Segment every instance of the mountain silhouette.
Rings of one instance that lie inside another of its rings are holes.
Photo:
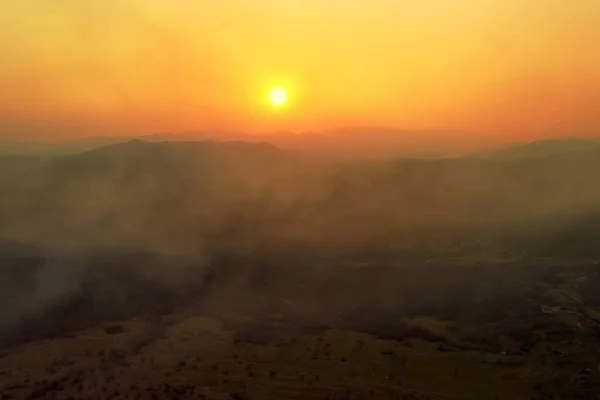
[[[600,140],[580,138],[569,138],[567,139],[542,140],[521,144],[515,145],[500,149],[487,151],[478,153],[479,156],[486,157],[490,157],[500,159],[511,159],[533,157],[542,157],[575,152],[600,149]]]
[[[566,235],[590,243],[586,236],[576,234],[579,226],[586,232],[597,229],[586,222],[600,211],[600,187],[592,184],[594,172],[600,170],[600,149],[508,160],[467,158],[432,160],[402,159],[386,161],[345,160],[308,157],[264,143],[203,141],[199,142],[153,142],[134,140],[76,154],[49,158],[27,157],[0,157],[0,188],[0,239],[55,251],[96,251],[100,249],[181,253],[203,251],[217,247],[246,251],[282,247],[318,247],[354,249],[429,248],[448,249],[459,243],[484,245],[497,250],[503,246],[549,248],[546,244]]]

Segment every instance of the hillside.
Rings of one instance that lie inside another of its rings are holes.
[[[511,400],[519,398],[595,398],[600,384],[597,368],[598,313],[600,192],[591,175],[600,168],[600,154],[596,150],[512,160],[466,158],[437,160],[347,161],[310,158],[262,143],[226,142],[147,142],[136,140],[54,158],[18,157],[0,158],[0,300],[9,306],[0,316],[0,392],[5,399],[88,399],[121,398],[150,399],[330,399]],[[540,311],[541,305],[576,311],[554,316]],[[432,387],[431,376],[440,377]]]
[[[494,247],[511,241],[508,237],[518,232],[533,241],[553,240],[580,225],[585,233],[592,229],[586,222],[600,211],[600,188],[592,184],[594,171],[600,169],[600,149],[513,160],[473,159],[364,161],[331,161],[302,157],[269,145],[240,142],[147,142],[136,140],[78,154],[47,159],[27,158],[1,158],[0,236],[8,240],[46,247],[61,251],[119,247],[140,250],[187,252],[204,246],[222,236],[239,247],[264,239],[268,245],[321,246],[326,242],[328,248],[412,248],[443,249],[473,245]],[[520,240],[525,248],[530,240]]]

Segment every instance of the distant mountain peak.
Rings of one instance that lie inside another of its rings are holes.
[[[580,137],[567,137],[569,138],[547,139],[543,139],[510,146],[501,149],[497,149],[476,154],[476,156],[503,159],[512,159],[551,156],[589,150],[600,149],[600,141],[595,139]]]

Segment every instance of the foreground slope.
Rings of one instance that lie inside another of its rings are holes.
[[[168,258],[158,265],[156,258],[96,259],[95,278],[82,280],[82,288],[57,298],[40,314],[21,324],[13,339],[31,338],[27,343],[11,342],[0,359],[0,389],[6,399],[202,398],[207,399],[372,399],[492,399],[567,398],[592,399],[599,388],[597,334],[592,328],[579,328],[569,315],[555,316],[540,313],[541,304],[573,305],[560,291],[583,279],[591,281],[576,288],[586,301],[594,301],[598,264],[536,260],[518,263],[508,260],[447,259],[432,262],[392,260],[383,263],[362,259],[262,260],[249,269],[247,260],[204,280],[196,278],[204,270],[203,262]]]

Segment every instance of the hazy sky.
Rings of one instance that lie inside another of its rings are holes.
[[[256,131],[276,129],[307,130],[359,125],[466,130],[500,134],[600,134],[600,0],[142,0],[0,0],[0,134],[43,138],[211,128]],[[279,83],[287,87],[290,99],[287,109],[275,113],[266,101],[268,87]]]

